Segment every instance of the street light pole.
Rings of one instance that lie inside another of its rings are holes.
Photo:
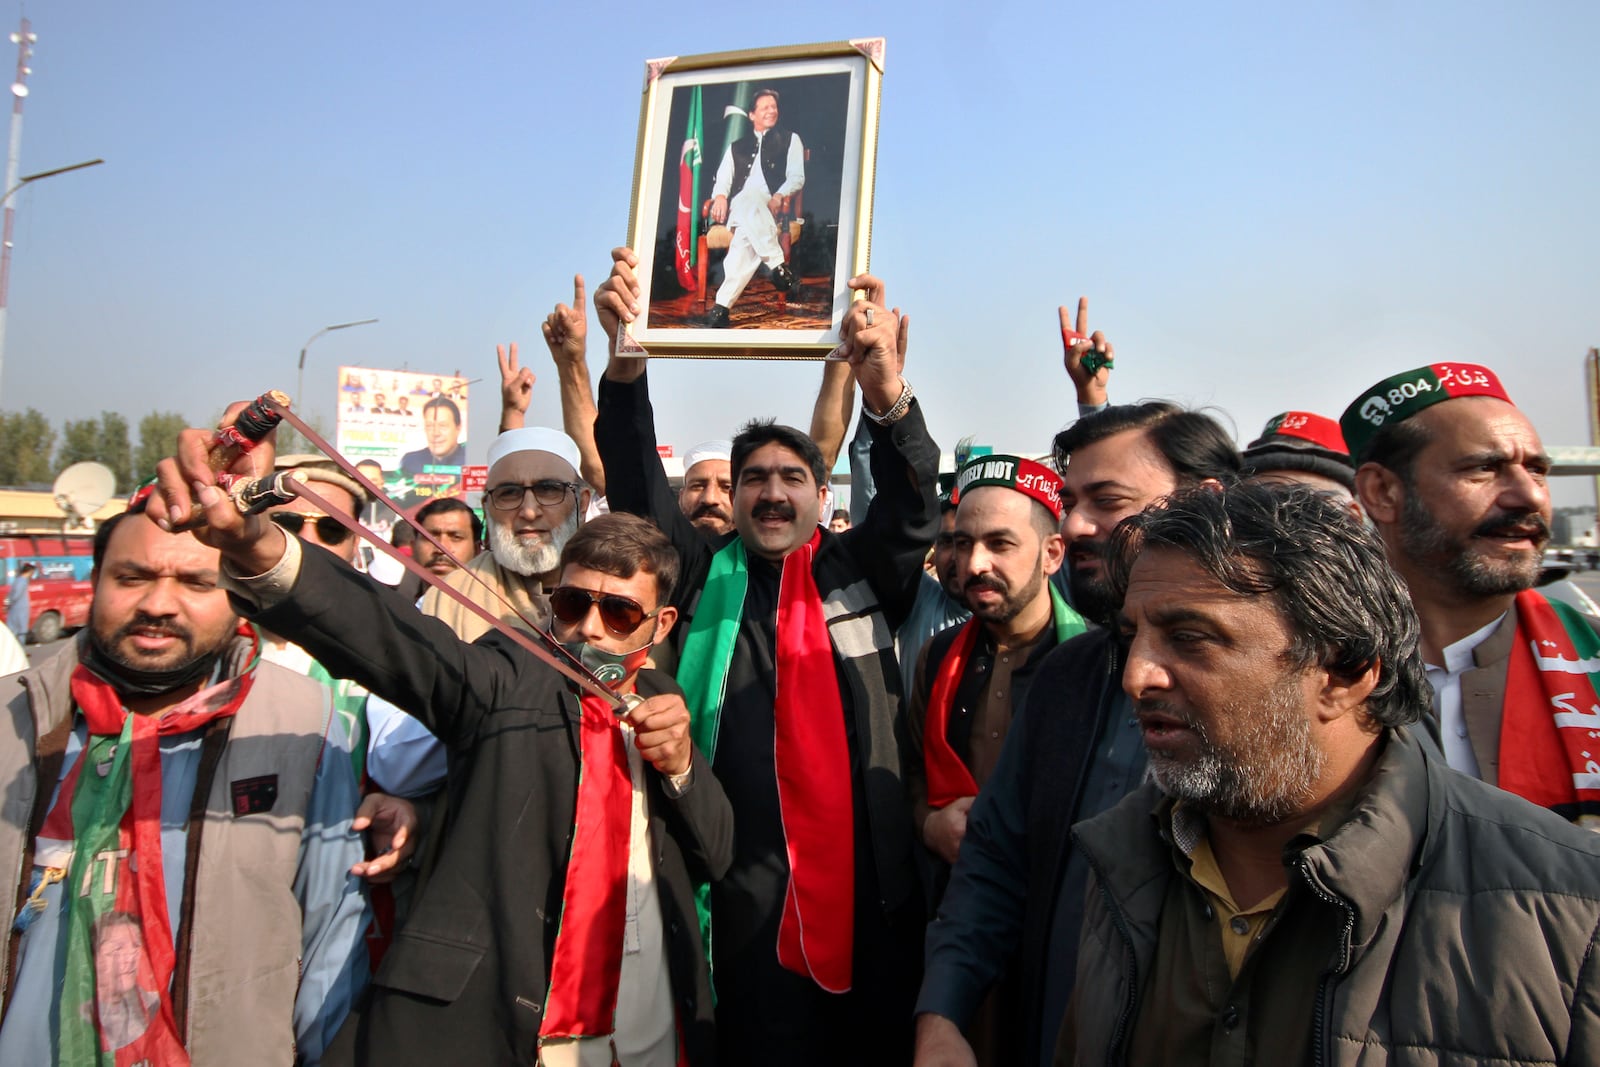
[[[305,343],[300,350],[296,393],[293,399],[295,403],[304,404],[303,389],[303,381],[307,352],[312,343],[323,335],[331,331],[379,322],[377,318],[367,319],[341,323],[327,326],[314,333]],[[309,413],[310,408],[301,407]]]
[[[104,159],[94,159],[25,176],[14,180],[17,127],[13,126],[13,154],[7,173],[8,186],[0,197],[0,204],[4,204],[3,242],[0,246],[0,373],[3,369],[8,311],[8,299],[14,213],[14,209],[10,202],[12,195],[27,185],[41,179],[102,164]]]
[[[0,373],[3,373],[5,338],[7,320],[10,265],[13,241],[15,210],[10,201],[11,196],[25,185],[40,179],[100,164],[104,161],[97,159],[18,178],[23,104],[29,93],[25,78],[32,72],[28,62],[37,36],[31,32],[29,20],[23,18],[18,32],[11,34],[11,41],[19,46],[15,81],[10,88],[14,99],[7,160],[4,176],[4,194],[0,198],[0,204],[4,205],[3,224],[0,228]]]
[[[0,197],[0,203],[8,202],[12,195],[28,184],[46,178],[103,164],[104,160],[98,158],[27,175],[16,180]]]

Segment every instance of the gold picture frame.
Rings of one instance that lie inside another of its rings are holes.
[[[840,322],[853,297],[845,282],[869,269],[884,38],[863,39],[656,59],[646,63],[627,242],[639,256],[640,315],[619,340],[619,352],[641,349],[653,357],[820,360],[838,345]]]

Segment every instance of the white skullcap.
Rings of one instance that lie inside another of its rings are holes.
[[[580,453],[577,445],[570,437],[559,431],[542,427],[525,427],[500,433],[491,443],[488,452],[488,464],[491,469],[501,459],[512,454],[529,451],[541,451],[551,453],[565,460],[576,473],[580,466]]]
[[[732,442],[725,439],[703,442],[693,447],[685,455],[683,459],[684,471],[688,470],[700,462],[707,460],[731,460]]]

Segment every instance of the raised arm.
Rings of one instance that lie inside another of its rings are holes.
[[[611,343],[611,355],[600,384],[598,410],[594,431],[600,459],[609,471],[608,500],[611,510],[639,515],[655,522],[668,536],[681,557],[680,591],[699,588],[695,578],[709,562],[710,544],[683,514],[661,463],[648,388],[645,357],[615,355],[615,336],[637,314],[639,289],[633,270],[638,258],[629,248],[613,249],[613,272],[594,294],[598,318]]]
[[[918,401],[903,377],[902,319],[885,306],[883,283],[866,274],[850,281],[851,286],[866,291],[866,299],[853,303],[841,326],[841,351],[851,365],[861,390],[872,442],[870,463],[877,490],[863,523],[842,535],[871,579],[892,627],[898,628],[914,602],[924,559],[939,526],[937,490],[938,449],[928,432]]]
[[[846,359],[837,358],[837,354],[824,361],[822,380],[812,417],[810,435],[821,451],[827,467],[832,470],[840,451],[854,411],[855,383],[853,370]],[[897,372],[903,370],[908,341],[910,320],[898,307],[891,311],[896,323]],[[855,497],[854,469],[852,469],[852,501]],[[851,519],[855,521],[854,506]],[[853,288],[863,288],[853,284]]]
[[[416,710],[416,717],[447,745],[462,746],[471,740],[482,718],[514,681],[517,665],[491,645],[467,645],[439,620],[419,614],[407,599],[341,563],[320,547],[306,546],[260,515],[244,516],[218,486],[207,457],[214,431],[193,429],[179,433],[177,454],[158,463],[159,491],[150,497],[149,516],[167,529],[189,526],[201,515],[206,523],[195,531],[196,537],[222,552],[224,576],[235,610],[302,646],[336,677],[351,678],[399,706]],[[245,465],[258,462],[271,470],[272,446],[269,439],[235,460],[233,473],[250,473]],[[232,405],[223,421],[230,422],[245,405]]]
[[[594,423],[597,414],[586,356],[587,312],[584,281],[581,275],[575,275],[573,305],[558,304],[543,324],[543,335],[557,368],[564,430],[578,446],[580,454],[580,473],[597,495],[606,495],[605,471],[595,444]]]
[[[1109,403],[1107,383],[1114,364],[1114,349],[1101,330],[1088,334],[1087,297],[1079,297],[1075,321],[1070,318],[1067,306],[1057,308],[1064,349],[1064,366],[1075,387],[1080,416],[1101,409]]]
[[[848,363],[838,360],[828,360],[823,363],[822,380],[814,406],[810,427],[810,436],[821,451],[826,468],[832,471],[840,450],[854,410],[855,385],[852,370]]]
[[[519,364],[517,343],[513,342],[509,346],[497,345],[496,352],[501,378],[501,390],[502,406],[498,432],[503,433],[509,430],[523,428],[536,377],[531,369]]]

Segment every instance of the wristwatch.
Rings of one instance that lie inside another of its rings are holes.
[[[900,395],[891,407],[881,415],[875,413],[863,402],[863,414],[869,419],[881,426],[891,425],[904,417],[915,394],[910,384],[902,376],[901,381],[902,389]]]

